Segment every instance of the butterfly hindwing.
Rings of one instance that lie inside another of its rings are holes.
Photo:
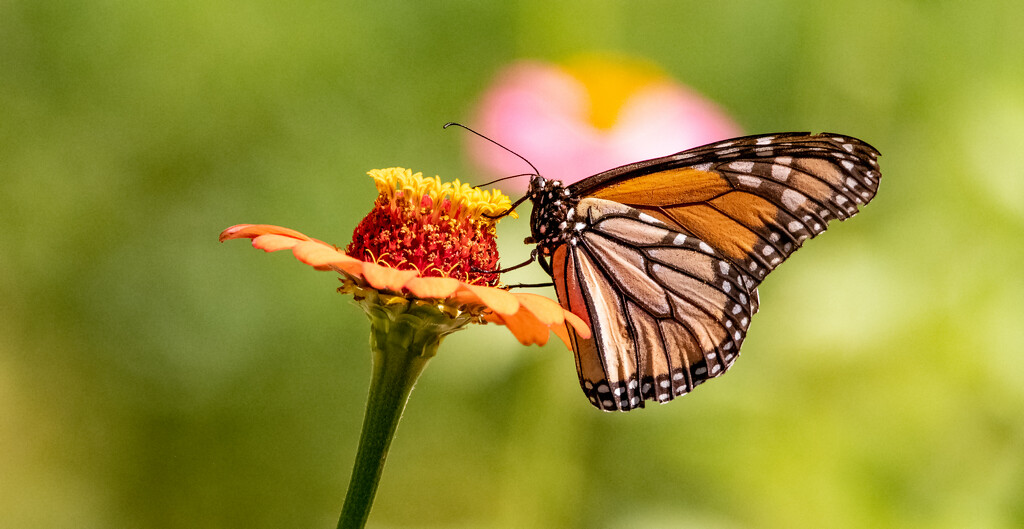
[[[665,402],[724,372],[734,361],[754,309],[754,295],[744,285],[744,274],[719,256],[704,242],[679,232],[636,209],[608,200],[586,199],[578,204],[577,215],[587,218],[576,245],[563,245],[553,257],[555,276],[560,302],[589,322],[594,336],[586,341],[572,335],[581,385],[594,406],[607,410],[626,410],[643,406],[644,399]]]

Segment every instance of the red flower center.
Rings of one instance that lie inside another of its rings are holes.
[[[440,206],[435,208],[431,196],[421,196],[419,208],[411,207],[400,191],[396,191],[394,199],[384,194],[378,197],[372,210],[360,223],[354,231],[352,241],[345,250],[349,256],[366,261],[371,261],[402,270],[415,270],[425,277],[450,277],[467,283],[488,286],[498,286],[499,274],[480,272],[475,270],[497,270],[499,258],[493,220],[460,212],[461,206],[454,206],[446,196]]]

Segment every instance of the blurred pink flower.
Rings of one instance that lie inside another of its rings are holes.
[[[617,166],[665,155],[741,134],[741,128],[712,102],[685,86],[669,78],[656,67],[639,60],[600,55],[582,57],[560,66],[528,61],[515,63],[501,72],[482,98],[473,121],[474,127],[530,160],[544,176],[569,183]],[[473,160],[493,178],[530,171],[521,160],[486,142],[470,136],[468,146]],[[520,188],[526,188],[526,178],[515,180]]]

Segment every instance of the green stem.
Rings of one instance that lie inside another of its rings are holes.
[[[361,529],[366,524],[391,442],[413,386],[429,360],[434,355],[443,336],[451,331],[437,325],[438,311],[432,307],[408,307],[404,310],[375,304],[367,304],[362,306],[371,319],[371,345],[373,356],[373,371],[361,435],[348,491],[338,525],[338,529]]]

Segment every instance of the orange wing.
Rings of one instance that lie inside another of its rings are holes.
[[[699,238],[721,252],[733,263],[749,272],[755,285],[809,239],[823,232],[830,221],[848,219],[875,196],[880,178],[877,162],[878,152],[869,145],[854,138],[833,134],[788,133],[740,138],[612,170],[583,181],[569,188],[579,196],[609,199],[632,206],[686,233]]]

